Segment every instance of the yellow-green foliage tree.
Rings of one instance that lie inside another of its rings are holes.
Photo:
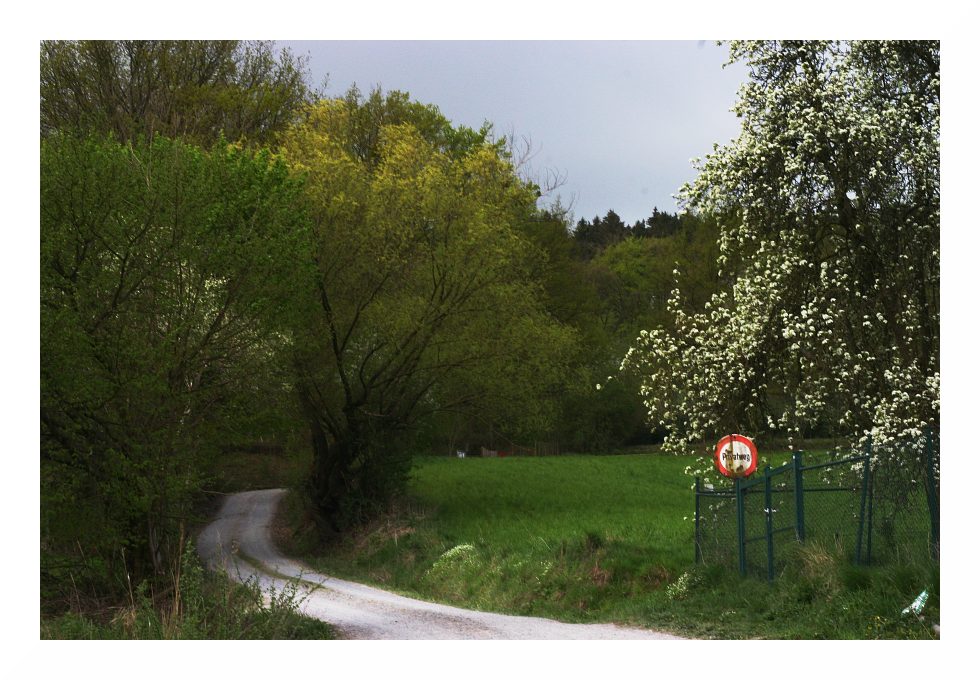
[[[629,237],[605,249],[591,261],[591,275],[601,295],[601,312],[603,324],[621,341],[616,348],[620,357],[626,350],[622,341],[633,342],[641,329],[670,324],[673,318],[667,312],[667,302],[675,288],[681,290],[691,311],[702,309],[719,284],[716,267],[718,228],[712,220],[702,220],[690,215],[684,215],[678,221],[677,233],[656,237]]]
[[[501,146],[489,143],[484,132],[452,127],[433,107],[410,102],[403,94],[373,92],[366,100],[355,93],[344,99],[320,102],[308,110],[304,121],[284,137],[282,153],[294,170],[305,175],[313,223],[310,247],[315,270],[305,308],[306,324],[296,330],[295,345],[299,390],[314,437],[313,497],[320,511],[337,529],[386,501],[404,483],[411,435],[416,425],[435,414],[464,410],[509,420],[514,428],[544,428],[555,415],[554,400],[540,398],[557,390],[572,333],[545,312],[532,268],[535,250],[521,237],[518,225],[535,213],[536,190],[519,179]]]

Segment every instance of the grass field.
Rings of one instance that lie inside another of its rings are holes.
[[[930,564],[904,564],[884,569],[851,566],[845,553],[807,545],[793,551],[788,568],[775,584],[740,578],[723,567],[693,567],[692,481],[683,472],[693,458],[643,455],[484,459],[418,458],[408,498],[390,513],[329,547],[317,546],[311,531],[305,530],[303,500],[296,494],[287,506],[286,521],[296,529],[287,548],[327,572],[423,598],[486,610],[545,616],[572,621],[611,621],[651,626],[695,637],[748,638],[935,638],[931,624],[938,619],[938,568]],[[926,585],[933,594],[923,620],[899,614]]]

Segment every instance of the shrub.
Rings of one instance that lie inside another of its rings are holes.
[[[255,581],[239,584],[231,582],[225,576],[207,572],[200,562],[192,545],[189,541],[169,584],[159,592],[153,590],[149,581],[142,581],[130,594],[130,605],[112,610],[82,613],[72,611],[41,621],[41,639],[331,639],[336,636],[328,624],[299,614],[298,586],[294,583],[279,592],[263,592]]]

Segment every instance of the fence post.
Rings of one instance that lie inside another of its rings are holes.
[[[940,537],[939,506],[935,473],[935,453],[933,433],[932,427],[927,427],[926,432],[926,459],[927,499],[930,514],[931,552],[933,559],[938,558]]]
[[[695,547],[695,565],[700,564],[703,558],[700,545],[700,506],[701,478],[696,476],[695,483],[695,511],[694,515],[695,523],[695,535],[694,539]]]
[[[871,565],[873,525],[874,517],[873,513],[874,507],[875,483],[875,472],[872,468],[869,472],[868,495],[867,522],[867,531],[865,551],[865,564]]]
[[[735,483],[737,526],[739,569],[742,576],[747,575],[747,570],[745,548],[745,540],[744,505],[741,478],[735,477]]]
[[[793,456],[795,497],[796,511],[796,526],[797,540],[802,543],[805,539],[804,498],[803,463],[803,455],[801,451],[794,451]]]
[[[867,447],[867,451],[865,455],[862,486],[862,491],[859,520],[856,544],[855,563],[861,564],[862,546],[865,522],[865,514],[867,505],[871,452],[871,441],[869,437]],[[867,558],[870,560],[870,553]]]
[[[768,581],[771,583],[774,579],[774,558],[773,525],[772,516],[773,512],[771,488],[771,467],[767,465],[764,472],[765,476],[765,500],[766,522],[767,556],[767,569]]]

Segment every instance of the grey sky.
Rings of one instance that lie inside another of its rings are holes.
[[[590,219],[613,208],[628,224],[648,216],[654,207],[673,212],[677,208],[671,194],[694,176],[690,160],[710,152],[713,142],[725,143],[738,134],[738,120],[730,111],[746,71],[740,64],[722,69],[728,50],[710,41],[652,41],[648,42],[560,41],[283,41],[298,54],[309,54],[314,85],[328,75],[327,95],[340,95],[354,83],[365,93],[375,86],[406,91],[417,101],[436,105],[453,123],[479,127],[485,119],[493,123],[496,131],[530,139],[537,153],[531,164],[538,173],[551,169],[567,175],[565,184],[557,191],[565,205],[574,199],[573,214]]]

